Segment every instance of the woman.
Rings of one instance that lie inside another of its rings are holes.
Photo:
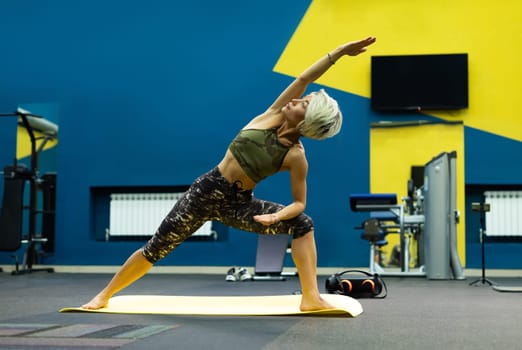
[[[105,307],[112,296],[143,276],[154,263],[167,255],[202,225],[205,221],[212,220],[243,230],[266,234],[287,233],[293,236],[291,249],[294,262],[297,268],[302,290],[300,310],[305,311],[331,308],[329,304],[321,298],[317,283],[316,268],[316,252],[313,222],[304,212],[306,204],[306,180],[308,165],[303,146],[299,139],[303,136],[314,139],[324,139],[338,134],[342,123],[342,116],[337,103],[322,90],[302,97],[308,85],[320,77],[343,55],[355,56],[365,51],[368,46],[375,42],[375,38],[369,37],[362,40],[351,42],[340,46],[317,61],[295,79],[265,112],[251,120],[239,133],[216,168],[198,178],[165,218],[155,234],[144,247],[133,253],[104,289],[82,307],[86,309],[96,309]],[[289,171],[293,202],[286,206],[254,198],[252,192],[259,181],[279,171]]]

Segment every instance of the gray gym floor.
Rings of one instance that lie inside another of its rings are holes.
[[[522,293],[497,293],[489,285],[468,286],[476,277],[463,281],[431,281],[424,278],[403,277],[385,277],[389,292],[386,299],[360,299],[365,312],[357,318],[308,317],[216,317],[153,315],[124,315],[81,313],[58,313],[59,308],[79,305],[89,300],[110,278],[110,274],[82,274],[37,272],[16,277],[4,271],[0,276],[0,349],[184,349],[383,349],[387,350],[400,349],[514,349],[522,346],[520,327],[522,323]],[[291,277],[284,281],[225,282],[224,275],[149,274],[121,294],[220,295],[257,295],[290,294],[299,289],[297,278]],[[522,286],[522,277],[492,278],[498,284]],[[325,276],[320,276],[318,281],[323,289]]]

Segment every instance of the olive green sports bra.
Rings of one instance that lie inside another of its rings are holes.
[[[234,140],[230,144],[229,148],[232,153],[244,171],[253,181],[257,183],[263,179],[279,171],[282,165],[284,159],[290,148],[285,146],[279,142],[277,135],[277,128],[263,130],[259,129],[247,129],[241,130]]]

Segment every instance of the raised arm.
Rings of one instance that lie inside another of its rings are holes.
[[[375,42],[376,38],[372,37],[368,37],[361,40],[349,42],[345,44],[341,45],[319,59],[299,75],[280,95],[269,108],[269,110],[276,111],[280,110],[285,105],[293,99],[301,97],[306,90],[309,84],[315,81],[320,77],[344,55],[355,56],[366,51],[367,47]]]

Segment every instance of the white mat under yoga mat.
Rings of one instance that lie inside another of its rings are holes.
[[[522,286],[503,286],[493,285],[493,289],[500,292],[511,292],[518,293],[522,292]]]

